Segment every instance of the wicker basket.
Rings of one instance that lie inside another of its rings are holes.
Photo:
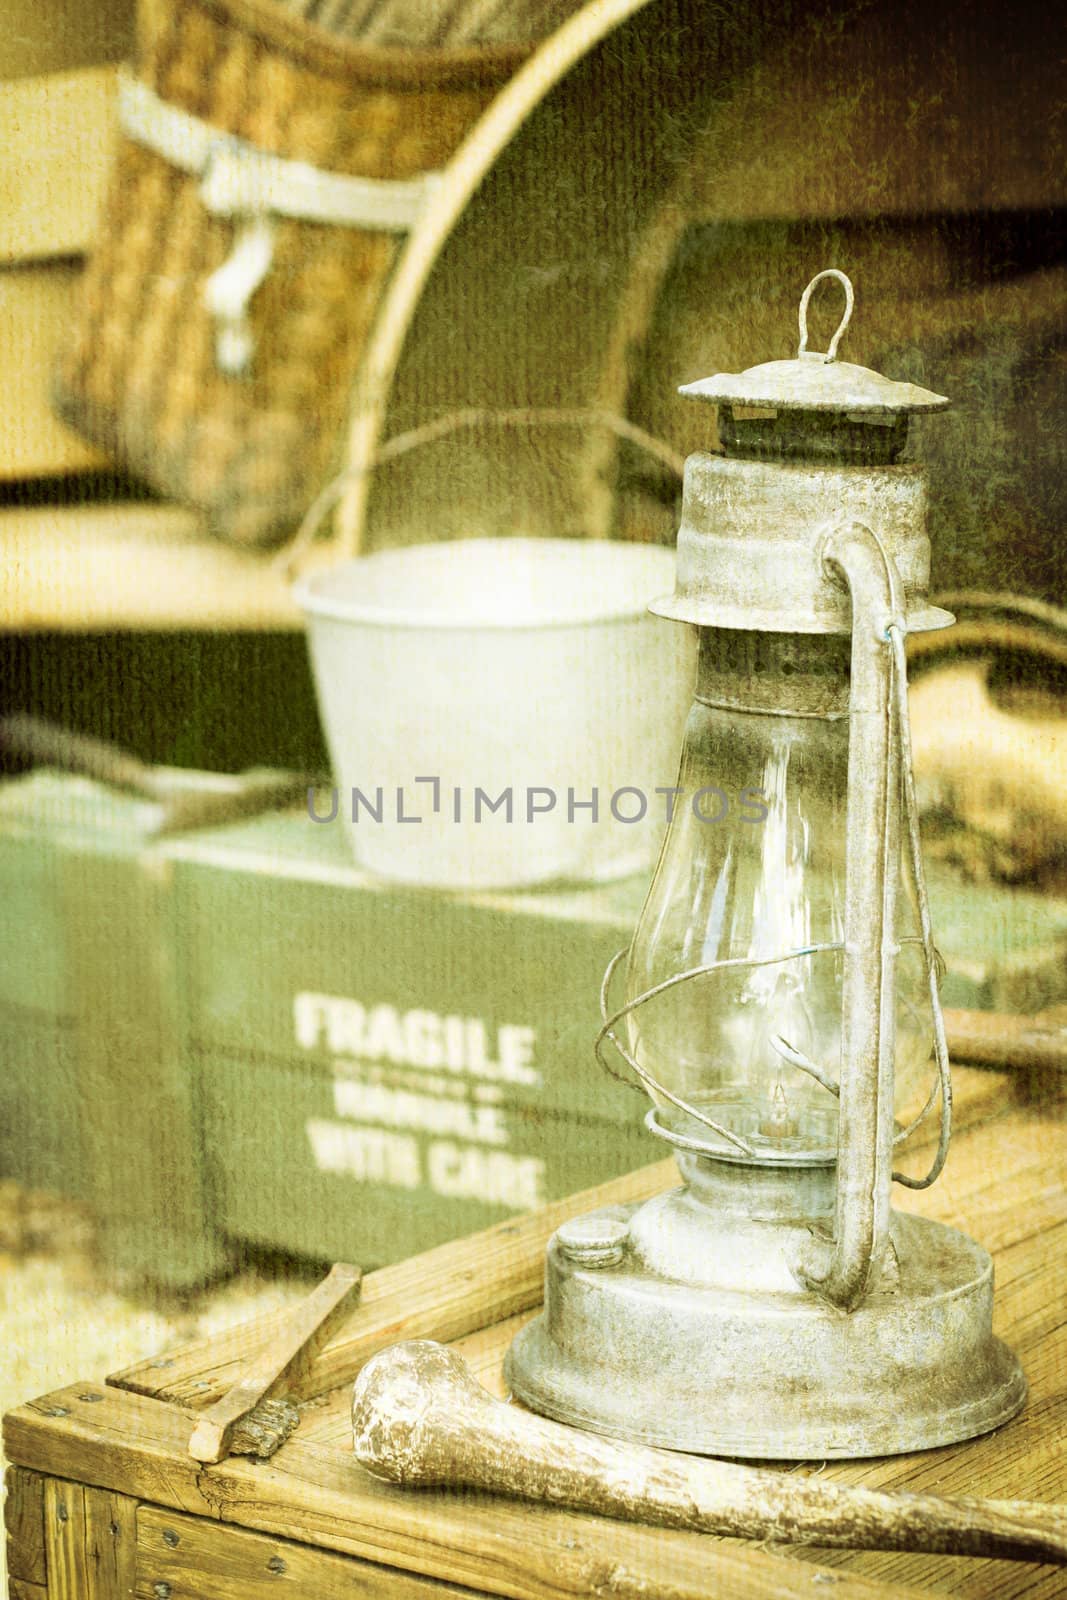
[[[233,376],[220,369],[215,319],[205,303],[205,285],[234,249],[236,222],[206,210],[199,178],[131,138],[123,136],[97,246],[86,270],[74,331],[57,367],[55,405],[67,421],[162,493],[204,509],[215,532],[244,544],[270,544],[292,527],[338,455],[354,378],[374,315],[402,244],[400,233],[277,217],[269,270],[247,305],[254,354],[245,374]],[[395,180],[415,178],[440,167],[527,53],[529,46],[419,52],[364,47],[344,41],[260,0],[171,0],[137,70],[137,79],[164,104],[268,153],[336,174]]]

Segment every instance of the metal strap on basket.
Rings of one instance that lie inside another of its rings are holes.
[[[237,219],[234,247],[226,261],[206,282],[203,299],[216,322],[216,357],[221,370],[233,376],[247,372],[255,346],[247,312],[251,297],[267,275],[273,259],[274,218],[279,217],[400,234],[411,230],[422,216],[442,177],[434,171],[406,180],[388,180],[322,171],[309,163],[287,159],[262,150],[161,99],[150,87],[126,71],[119,75],[119,123],[128,137],[200,180],[200,195],[206,210],[213,215]]]

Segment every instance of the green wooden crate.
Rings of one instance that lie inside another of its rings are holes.
[[[152,839],[153,809],[73,778],[41,773],[0,786],[0,1173],[86,1196],[96,1207],[111,1263],[172,1284],[191,1284],[220,1269],[244,1241],[322,1257],[350,1256],[368,1267],[399,1258],[660,1156],[642,1127],[645,1099],[604,1076],[592,1057],[600,979],[608,958],[628,940],[644,897],[644,881],[534,893],[460,896],[381,883],[355,869],[339,825],[316,826],[300,809],[164,840]],[[940,873],[931,883],[938,940],[950,968],[943,993],[948,1005],[1029,1009],[1064,999],[1067,905],[1034,894],[962,887]]]
[[[43,772],[0,786],[0,1043],[4,1050],[0,1087],[0,1169],[30,1186],[53,1187],[91,1201],[99,1217],[102,1250],[111,1263],[179,1286],[201,1280],[224,1265],[225,1253],[214,1227],[206,1182],[198,1083],[189,1070],[177,1025],[172,880],[165,847],[150,840],[157,810],[84,780]]]
[[[60,879],[62,852],[51,837],[5,828],[0,821],[0,1018],[0,1173],[26,1184],[81,1192],[82,1165],[77,1097],[74,996],[64,971],[62,890]]]
[[[660,1153],[642,1130],[643,1098],[604,1076],[592,1060],[599,985],[607,960],[625,943],[640,907],[644,885],[632,881],[606,889],[474,898],[376,882],[352,867],[343,831],[296,814],[272,816],[173,846],[174,893],[183,930],[180,985],[188,1050],[201,1076],[210,1131],[208,1149],[222,1227],[231,1235],[376,1265],[483,1226],[655,1158]]]

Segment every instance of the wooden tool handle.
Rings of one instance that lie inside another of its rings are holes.
[[[33,762],[91,778],[108,786],[142,795],[150,799],[160,799],[156,774],[152,768],[116,746],[90,736],[76,733],[30,714],[14,713],[0,721],[0,747]]]
[[[1067,1071],[1067,1023],[1004,1013],[946,1009],[944,1015],[950,1053],[959,1059],[976,1065],[1057,1071]]]
[[[226,1456],[237,1424],[264,1400],[298,1387],[301,1377],[358,1297],[362,1278],[360,1268],[339,1262],[333,1266],[329,1274],[287,1319],[282,1328],[249,1365],[238,1383],[198,1418],[189,1445],[190,1455],[204,1463],[214,1463]]]
[[[462,1360],[444,1346],[420,1340],[394,1346],[371,1358],[356,1381],[353,1398],[354,1449],[357,1460],[375,1475],[403,1485],[459,1486],[550,1502],[583,1511],[716,1534],[840,1547],[931,1552],[1067,1563],[1067,1509],[1025,1501],[997,1501],[882,1492],[832,1484],[820,1479],[611,1442],[495,1401],[472,1377]]]

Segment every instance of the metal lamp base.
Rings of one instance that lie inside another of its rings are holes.
[[[700,1454],[791,1460],[870,1457],[939,1446],[981,1434],[1009,1420],[1023,1405],[1027,1386],[1018,1359],[991,1331],[993,1268],[988,1252],[959,1232],[920,1217],[894,1216],[894,1258],[879,1287],[854,1312],[843,1314],[799,1287],[788,1264],[810,1223],[743,1215],[744,1206],[721,1215],[685,1188],[636,1208],[612,1208],[565,1225],[549,1243],[544,1314],[518,1334],[504,1368],[513,1394],[532,1409],[569,1424],[639,1443]]]

